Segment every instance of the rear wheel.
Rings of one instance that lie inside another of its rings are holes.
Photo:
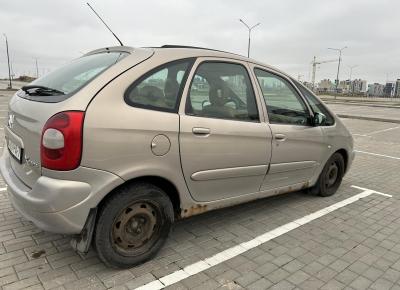
[[[334,153],[327,162],[324,167],[315,185],[309,189],[309,192],[313,194],[322,196],[324,197],[333,195],[337,190],[341,184],[344,173],[344,165],[345,167],[343,156],[339,153]]]
[[[142,263],[151,258],[155,255],[165,242],[170,232],[172,224],[174,219],[172,203],[164,191],[157,187],[150,184],[141,183],[122,188],[109,199],[102,208],[96,226],[94,241],[100,259],[106,264],[110,266],[124,268],[133,266]]]

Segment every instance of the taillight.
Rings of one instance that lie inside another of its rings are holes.
[[[41,166],[53,170],[72,170],[78,167],[81,161],[84,112],[80,111],[64,111],[66,112],[61,112],[51,117],[46,123],[42,131],[41,146]]]

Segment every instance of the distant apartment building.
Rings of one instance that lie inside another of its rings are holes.
[[[340,81],[338,88],[339,92],[345,93],[360,94],[366,94],[367,90],[367,81],[365,80],[360,79],[357,79],[353,80],[348,80]]]
[[[343,93],[347,93],[351,92],[351,81],[349,80],[344,80],[339,82],[338,91]]]
[[[394,95],[395,87],[395,83],[393,82],[387,82],[384,88],[383,95],[386,97],[392,97]]]
[[[318,91],[321,92],[333,92],[335,90],[335,86],[330,79],[322,79],[318,84]]]
[[[394,96],[398,98],[400,98],[400,79],[397,79],[395,87],[395,91]]]
[[[360,79],[356,79],[352,81],[351,86],[352,93],[359,94],[366,94],[367,90],[367,81],[365,80]]]
[[[314,88],[313,89],[313,84],[310,82],[305,81],[303,82],[302,82],[304,86],[306,86],[308,89],[313,90]]]
[[[385,85],[379,84],[380,83],[376,83],[368,85],[368,89],[367,94],[369,96],[378,97],[382,97],[384,93],[384,91]]]

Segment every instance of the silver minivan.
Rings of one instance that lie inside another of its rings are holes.
[[[154,256],[166,240],[174,220],[185,218],[208,211],[274,195],[306,189],[313,194],[329,196],[336,192],[354,157],[352,136],[339,119],[308,89],[285,73],[259,62],[234,54],[202,48],[166,45],[158,48],[133,48],[121,46],[95,50],[22,88],[10,100],[8,118],[5,127],[5,144],[0,163],[1,174],[8,186],[9,196],[15,208],[26,218],[45,231],[73,235],[72,246],[78,251],[86,253],[92,243],[100,258],[109,266],[127,267],[141,263]]]

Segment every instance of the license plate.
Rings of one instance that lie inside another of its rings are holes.
[[[8,140],[8,143],[7,143],[9,151],[10,151],[11,155],[15,158],[21,163],[22,161],[22,149],[20,147],[10,140]]]

